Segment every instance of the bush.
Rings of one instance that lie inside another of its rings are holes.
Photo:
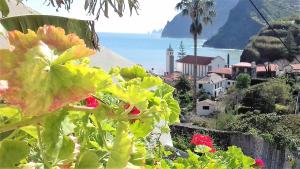
[[[251,78],[249,74],[243,73],[241,74],[239,74],[236,79],[236,88],[241,89],[245,89],[249,87],[251,82]]]

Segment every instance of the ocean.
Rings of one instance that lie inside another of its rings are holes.
[[[116,33],[98,33],[100,40],[100,44],[112,50],[116,53],[136,63],[141,65],[148,70],[151,70],[153,67],[155,73],[162,74],[165,72],[166,56],[166,49],[171,45],[174,50],[175,58],[177,61],[177,54],[179,50],[179,46],[181,41],[183,41],[186,53],[192,55],[193,53],[193,38],[161,38],[159,34],[138,34]],[[220,49],[205,47],[201,47],[206,40],[199,40],[198,45],[198,55],[215,57],[216,56],[222,56],[227,62],[227,54],[231,55],[230,56],[230,64],[238,63],[242,52],[241,50],[231,49]]]

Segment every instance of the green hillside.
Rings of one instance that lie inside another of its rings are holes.
[[[286,59],[292,62],[296,56],[300,54],[300,23],[299,25],[300,20],[294,18],[288,20],[282,21],[278,21],[271,24],[277,34],[281,39],[285,43],[289,49],[289,53],[288,51],[277,37],[270,27],[266,27],[261,30],[257,36],[253,36],[247,45],[243,52],[241,57],[241,61],[250,62],[254,61],[258,63],[263,63],[268,61],[272,61],[280,59]]]
[[[205,46],[220,48],[229,48],[244,49],[248,42],[250,37],[258,33],[265,25],[265,24],[255,10],[248,0],[240,0],[236,6],[231,11],[228,19],[224,26],[220,28],[219,32],[205,43]],[[264,15],[268,21],[272,22],[272,21],[292,16],[300,12],[300,0],[253,0],[253,1]]]

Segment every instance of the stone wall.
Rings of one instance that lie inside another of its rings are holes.
[[[181,136],[187,138],[191,138],[194,133],[198,133],[205,134],[209,135],[214,138],[215,143],[219,146],[223,146],[223,148],[234,145],[240,147],[246,155],[250,156],[254,158],[260,158],[264,160],[266,164],[266,169],[300,169],[300,159],[298,155],[298,158],[287,149],[278,149],[277,146],[266,141],[261,138],[246,134],[238,132],[230,132],[211,129],[204,128],[187,124],[177,124],[179,125],[174,125],[170,127],[171,129],[171,133],[172,137],[176,137]],[[296,163],[295,168],[291,168],[291,159]]]

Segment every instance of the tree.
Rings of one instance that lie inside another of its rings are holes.
[[[288,48],[288,52],[286,48],[284,48],[284,50],[288,55],[290,59],[294,59],[299,53],[297,43],[296,44],[295,39],[291,29],[289,29],[287,35],[285,42],[285,43]]]
[[[251,78],[249,74],[243,73],[241,74],[239,74],[236,79],[236,88],[241,89],[245,89],[249,87],[251,82]]]
[[[178,93],[185,93],[191,90],[191,86],[189,80],[183,75],[182,75],[179,80],[175,85],[175,87]]]
[[[194,79],[193,84],[193,88],[194,92],[193,95],[194,107],[194,111],[196,114],[197,92],[197,87],[196,83],[197,79],[197,41],[198,37],[202,32],[202,23],[207,24],[212,22],[212,18],[216,15],[214,7],[214,0],[180,0],[182,1],[176,4],[176,8],[177,10],[181,10],[183,15],[189,15],[192,21],[192,23],[190,27],[190,32],[193,36],[194,42],[194,55],[196,59],[196,63],[194,63],[193,72],[193,77]]]
[[[184,57],[185,57],[186,54],[185,49],[183,42],[182,40],[180,43],[178,55],[179,60],[180,59]]]
[[[123,1],[125,0],[120,1],[104,0],[92,0],[94,1],[89,0],[85,0],[84,6],[83,6],[88,15],[95,15],[95,11],[96,13],[96,18],[97,20],[103,11],[105,17],[108,17],[109,10],[110,6],[116,14],[117,13],[120,17],[123,16],[125,9],[126,4],[129,4],[127,5],[128,7],[131,15],[133,10],[137,11],[139,8],[139,4],[138,0],[131,0]],[[57,7],[57,11],[59,10],[58,9],[63,7],[67,10],[71,10],[71,6],[74,1],[72,0],[43,0],[45,3],[54,7]],[[6,17],[9,13],[9,8],[7,3],[6,0],[1,0],[0,7],[0,12],[2,13],[2,17]],[[19,2],[17,3],[24,1],[22,0],[16,0]]]

